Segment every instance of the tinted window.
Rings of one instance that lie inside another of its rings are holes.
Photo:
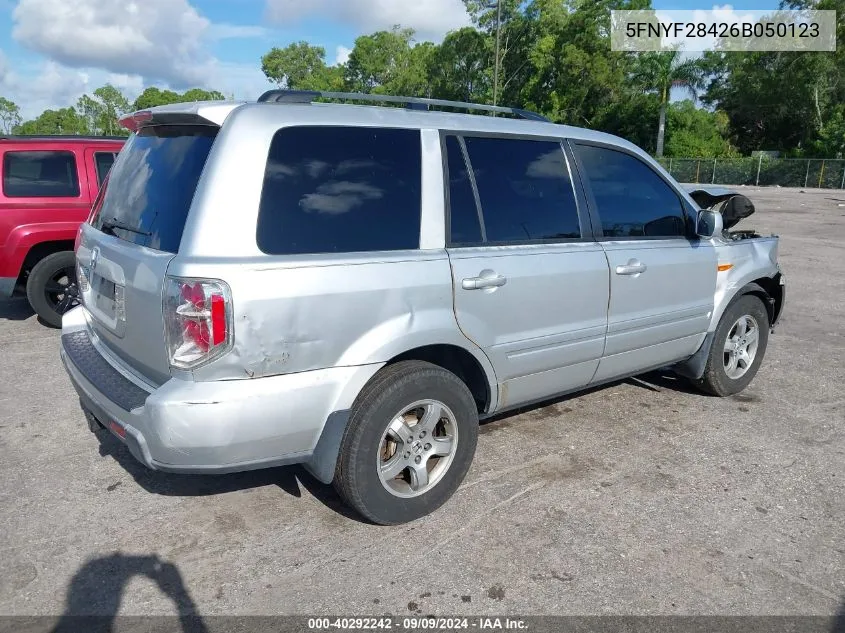
[[[64,151],[24,151],[20,152],[6,152],[3,162],[3,191],[7,197],[76,197],[80,195],[80,191],[75,158],[73,153]]]
[[[604,237],[661,237],[682,236],[686,235],[686,225],[680,198],[650,167],[637,158],[625,153],[605,148],[576,144],[576,150],[584,167],[601,219]]]
[[[102,186],[104,180],[115,160],[115,154],[110,152],[99,152],[94,154],[95,163],[98,181],[98,185]]]
[[[450,242],[457,244],[479,243],[483,242],[478,211],[470,177],[458,138],[450,135],[446,140],[449,186],[450,228]]]
[[[579,238],[580,232],[576,204],[564,154],[559,143],[548,141],[465,137],[465,143],[478,188],[488,242],[501,242]]]
[[[218,129],[210,126],[154,126],[143,128],[130,138],[116,159],[105,184],[105,193],[100,196],[99,204],[93,224],[96,228],[112,233],[122,239],[159,250],[177,253],[195,190]],[[109,227],[110,222],[119,223],[131,229]]]
[[[394,129],[339,127],[292,127],[278,131],[271,142],[259,213],[257,239],[259,249],[269,254],[297,254],[415,249],[419,247],[421,200],[421,151],[419,131]]]

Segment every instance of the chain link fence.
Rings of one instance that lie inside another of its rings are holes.
[[[685,183],[766,186],[845,189],[845,159],[783,159],[760,156],[739,158],[662,158],[658,160],[678,182]]]

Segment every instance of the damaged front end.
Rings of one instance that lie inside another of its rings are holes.
[[[753,229],[734,230],[735,226],[755,212],[755,206],[749,198],[733,190],[721,187],[694,185],[684,185],[687,192],[702,210],[718,213],[722,219],[722,232],[714,237],[718,260],[718,271],[715,307],[712,325],[714,327],[722,313],[732,299],[740,295],[750,293],[758,295],[765,303],[769,312],[771,328],[777,323],[781,315],[785,297],[785,289],[783,277],[778,261],[779,239],[777,235],[763,235]]]
[[[722,216],[723,224],[723,230],[722,237],[729,241],[733,241],[764,237],[752,229],[746,229],[734,231],[730,230],[737,225],[740,221],[753,215],[755,211],[755,206],[749,198],[733,190],[721,187],[710,187],[698,185],[684,185],[685,188],[692,199],[703,209],[717,212]]]

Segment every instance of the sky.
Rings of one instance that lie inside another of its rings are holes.
[[[45,109],[74,105],[80,96],[110,82],[132,99],[146,86],[152,85],[180,90],[195,87],[213,88],[237,99],[254,99],[270,86],[260,69],[260,57],[271,48],[302,40],[324,47],[328,64],[344,62],[357,36],[400,24],[416,29],[418,38],[439,42],[447,31],[470,24],[462,0],[0,0],[0,94],[18,104],[25,119],[34,117]],[[711,9],[715,4],[693,0],[652,0],[656,9]],[[729,5],[738,10],[776,8],[777,1],[738,0]]]

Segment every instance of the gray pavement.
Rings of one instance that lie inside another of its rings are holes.
[[[406,526],[386,528],[363,524],[343,508],[333,491],[296,468],[214,477],[178,476],[145,471],[114,438],[90,434],[58,357],[58,333],[40,325],[22,300],[0,304],[0,614],[114,613],[147,615],[196,610],[202,614],[741,614],[834,615],[845,600],[845,267],[845,192],[748,188],[759,212],[741,225],[782,235],[781,260],[788,282],[788,307],[758,375],[745,393],[724,400],[697,394],[670,376],[650,374],[484,424],[474,466],[454,499],[432,516]]]

